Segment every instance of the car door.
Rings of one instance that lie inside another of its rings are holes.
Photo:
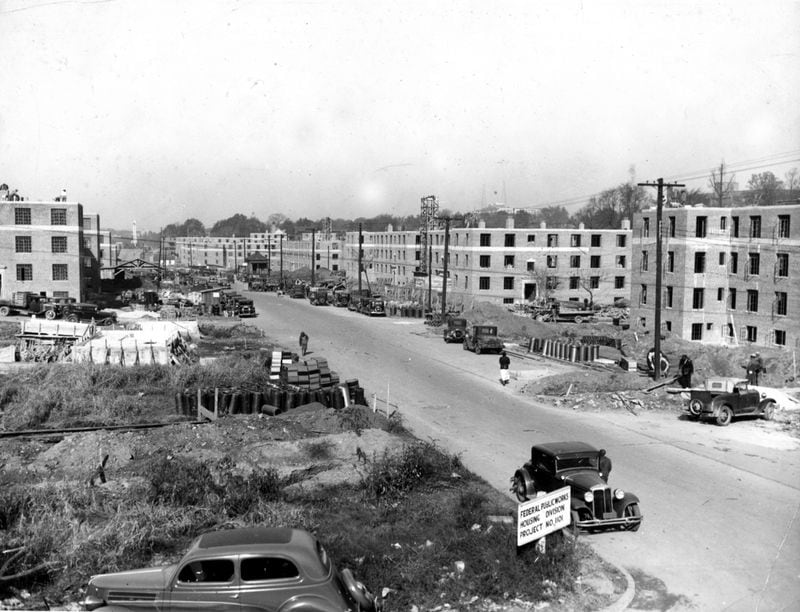
[[[328,594],[326,589],[314,586],[303,580],[299,569],[293,560],[281,555],[242,555],[240,559],[241,576],[240,581],[241,605],[249,609],[256,609],[272,612],[279,610],[286,601],[303,596],[325,598]],[[333,607],[342,603],[327,601]]]
[[[172,584],[168,609],[174,611],[214,611],[227,612],[238,611],[241,607],[238,577],[236,571],[236,557],[225,557],[195,558],[184,563],[178,570]]]

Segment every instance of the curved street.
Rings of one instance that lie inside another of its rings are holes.
[[[617,532],[583,535],[601,555],[631,572],[639,588],[661,580],[661,600],[640,609],[760,611],[800,610],[800,450],[796,440],[778,432],[766,436],[747,421],[723,428],[680,420],[673,413],[636,415],[626,412],[580,412],[544,405],[515,393],[513,385],[499,385],[497,355],[476,355],[433,335],[421,319],[371,318],[340,308],[311,306],[307,300],[266,293],[251,293],[259,316],[249,321],[283,346],[296,348],[301,329],[309,335],[309,355],[324,357],[342,379],[357,378],[367,393],[396,406],[406,425],[420,438],[432,440],[451,453],[459,453],[465,465],[508,496],[508,479],[529,455],[532,443],[559,440],[581,440],[606,449],[614,464],[610,483],[638,494],[645,521],[638,533]],[[512,360],[511,370],[521,376],[542,375],[543,362]]]

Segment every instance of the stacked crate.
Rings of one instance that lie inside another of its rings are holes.
[[[310,391],[333,387],[339,383],[339,377],[337,373],[330,370],[327,360],[323,358],[307,358],[300,361],[287,364],[281,367],[280,372],[280,382]]]
[[[269,364],[270,370],[270,380],[277,383],[281,380],[281,375],[284,367],[292,364],[292,356],[291,352],[285,351],[272,351]]]

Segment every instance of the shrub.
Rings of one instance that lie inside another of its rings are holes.
[[[209,498],[213,496],[218,497],[221,491],[214,481],[207,465],[200,461],[183,457],[159,456],[149,462],[143,473],[150,481],[149,503],[164,503],[176,506],[208,505]]]

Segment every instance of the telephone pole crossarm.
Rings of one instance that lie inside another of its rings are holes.
[[[656,267],[654,332],[654,373],[653,377],[656,382],[660,379],[661,371],[661,303],[662,281],[662,226],[663,204],[663,187],[685,187],[685,184],[673,183],[664,183],[663,178],[659,178],[655,183],[648,182],[636,184],[640,186],[657,187],[656,240]]]

